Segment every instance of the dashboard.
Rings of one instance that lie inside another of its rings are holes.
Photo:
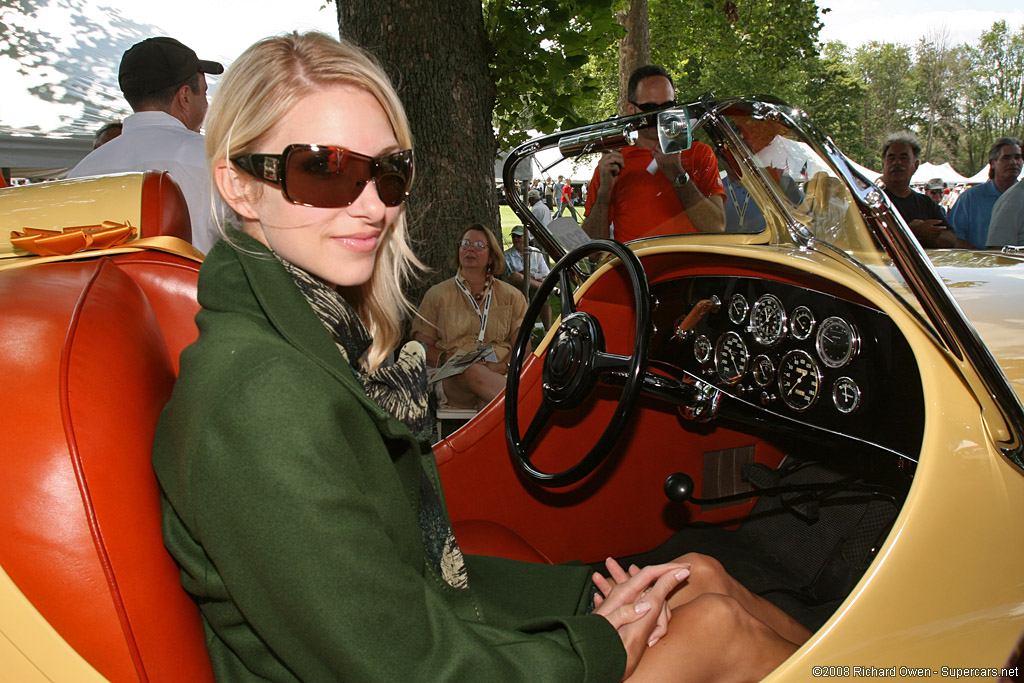
[[[656,330],[652,345],[651,360],[681,369],[766,412],[785,418],[786,424],[816,428],[881,446],[917,461],[923,430],[923,401],[920,377],[911,349],[888,316],[852,295],[844,296],[793,283],[757,277],[703,275],[664,281],[650,287],[656,303],[654,314]]]

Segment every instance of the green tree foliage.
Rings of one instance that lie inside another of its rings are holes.
[[[854,73],[845,45],[840,42],[829,42],[823,48],[817,58],[806,61],[801,92],[793,98],[793,103],[802,107],[818,128],[830,136],[847,155],[861,163],[875,166],[872,160],[878,156],[865,146],[860,116],[868,93],[865,84]]]
[[[913,63],[912,52],[909,46],[894,43],[871,41],[856,49],[853,56],[853,68],[867,90],[867,96],[862,100],[861,119],[864,148],[874,151],[876,167],[882,141],[888,134],[896,130],[913,128],[919,120],[913,91],[910,85],[910,77]]]
[[[805,63],[816,58],[819,32],[822,26],[818,19],[818,8],[813,0],[745,0],[741,3],[704,0],[649,0],[652,60],[667,67],[677,77],[677,89],[681,97],[695,98],[707,93],[717,96],[751,95],[768,93],[785,100],[793,100],[801,91],[801,74]]]
[[[587,68],[592,55],[599,54],[617,41],[623,31],[615,20],[615,0],[483,0],[485,29],[492,48],[488,60],[496,91],[493,122],[498,138],[507,147],[526,138],[526,130],[533,129],[543,132],[572,127],[588,122],[581,114],[579,103],[598,99],[605,85],[595,69]]]

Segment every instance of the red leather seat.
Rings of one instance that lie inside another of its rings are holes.
[[[171,254],[149,251],[21,267],[0,271],[0,428],[3,446],[0,450],[0,561],[3,571],[66,643],[107,680],[115,681],[213,681],[197,608],[181,588],[176,565],[162,545],[159,493],[150,458],[155,423],[176,379],[179,351],[195,338],[197,262]],[[188,214],[179,190],[162,174],[152,174],[151,196],[143,201],[141,235],[188,235]],[[32,661],[48,680],[47,661]],[[2,659],[7,651],[0,649],[0,670],[11,670]]]
[[[5,268],[0,259],[0,552],[0,568],[54,631],[53,642],[35,647],[43,654],[34,659],[11,632],[0,609],[0,671],[9,672],[14,666],[41,671],[43,680],[80,680],[94,670],[109,681],[200,682],[213,680],[198,609],[180,586],[178,569],[162,543],[159,488],[150,461],[155,424],[177,377],[179,352],[196,338],[198,262],[156,250]],[[181,194],[165,174],[146,174],[143,185],[140,235],[188,236],[188,215]],[[456,524],[457,535],[465,551],[542,562],[548,561],[515,533],[493,522],[472,521]],[[47,656],[65,642],[84,659],[82,674],[53,673]],[[3,648],[5,635],[18,654]]]

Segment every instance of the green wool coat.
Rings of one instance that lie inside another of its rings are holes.
[[[467,555],[469,589],[452,589],[426,561],[418,517],[422,469],[426,471],[440,496],[440,481],[432,453],[366,395],[332,339],[283,267],[257,241],[235,232],[232,239],[252,255],[220,242],[212,249],[199,274],[199,340],[182,353],[180,378],[157,427],[153,459],[162,490],[165,543],[181,568],[181,582],[200,607],[214,670],[220,681],[619,681],[625,667],[625,654],[616,632],[603,617],[583,614],[589,599],[588,569],[581,565],[540,565]]]

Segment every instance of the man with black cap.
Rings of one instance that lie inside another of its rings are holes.
[[[125,119],[121,135],[87,155],[67,176],[71,178],[131,171],[167,170],[185,195],[192,224],[192,243],[202,251],[207,252],[219,235],[210,208],[210,183],[205,156],[204,138],[199,132],[208,109],[206,74],[222,74],[225,68],[217,62],[200,60],[194,51],[173,38],[159,37],[145,40],[134,45],[123,54],[119,70],[119,85],[134,114]]]

